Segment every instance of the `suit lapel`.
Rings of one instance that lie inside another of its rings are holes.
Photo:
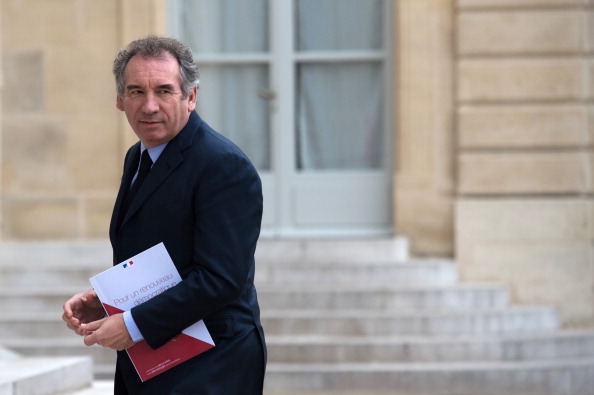
[[[137,212],[154,190],[158,188],[169,175],[182,163],[183,159],[178,145],[173,141],[171,141],[151,169],[130,205],[122,221],[122,225],[126,223],[133,214]]]
[[[151,169],[125,214],[121,219],[121,210],[126,194],[137,167],[132,164],[138,164],[140,152],[140,142],[131,148],[130,157],[136,158],[136,162],[132,160],[125,164],[124,174],[114,209],[114,215],[117,221],[112,221],[110,234],[115,234],[130,218],[133,214],[139,210],[155,189],[157,189],[164,181],[183,161],[183,151],[191,146],[196,131],[202,121],[196,112],[192,112],[187,124],[174,139],[171,140]]]
[[[134,175],[136,171],[139,160],[140,152],[140,141],[130,148],[124,162],[124,170],[118,194],[116,199],[112,216],[112,220],[110,224],[110,236],[115,234],[121,224],[122,220],[121,215],[122,206]]]

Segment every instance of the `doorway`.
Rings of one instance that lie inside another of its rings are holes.
[[[390,235],[392,231],[392,146],[390,117],[391,99],[391,82],[390,32],[391,0],[169,0],[169,29],[171,34],[189,44],[202,70],[197,109],[204,120],[239,145],[255,164],[263,180],[264,210],[262,235],[272,237],[324,237]]]

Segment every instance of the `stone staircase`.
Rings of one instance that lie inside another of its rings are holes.
[[[90,358],[58,358],[54,357],[36,358],[26,358],[19,357],[12,359],[0,359],[0,394],[7,395],[43,395],[64,394],[90,387],[92,382],[92,364]]]
[[[506,288],[496,284],[459,284],[454,262],[446,260],[409,260],[405,239],[389,240],[301,241],[261,241],[257,255],[257,284],[269,351],[265,395],[327,394],[484,395],[522,394],[581,395],[594,394],[594,330],[560,330],[556,310],[547,306],[511,306]],[[0,249],[0,343],[21,355],[20,361],[48,361],[57,365],[63,360],[84,366],[92,356],[96,379],[110,379],[113,374],[114,353],[99,347],[85,348],[81,339],[68,331],[60,319],[62,303],[73,293],[89,288],[88,278],[109,266],[112,254],[106,241],[93,242],[4,244]],[[108,383],[93,391],[87,375],[86,383],[74,382],[71,389],[89,387],[76,395],[107,394],[111,392]],[[42,394],[67,393],[62,388]],[[26,395],[38,392],[17,392]]]

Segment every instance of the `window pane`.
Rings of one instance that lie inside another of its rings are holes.
[[[183,11],[181,23],[181,35],[194,51],[222,53],[231,52],[266,52],[268,48],[268,13],[267,0],[183,0],[181,7]]]
[[[319,169],[365,169],[382,167],[383,94],[382,72],[380,63],[357,63],[353,64],[301,64],[298,69],[297,116],[297,167],[302,170]]]
[[[382,0],[296,0],[296,42],[297,50],[303,51],[316,50],[371,50],[383,48],[382,37]]]
[[[266,66],[248,66],[230,65],[224,66],[223,65],[201,67],[201,79],[197,105],[198,111],[203,119],[219,132],[234,141],[247,155],[259,170],[270,170],[270,153],[269,102],[258,96],[259,91],[268,86],[268,72]]]

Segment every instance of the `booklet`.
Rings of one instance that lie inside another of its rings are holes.
[[[107,315],[111,315],[124,312],[148,300],[181,282],[181,278],[163,243],[159,243],[135,256],[91,278],[90,281],[103,305]],[[153,349],[143,340],[126,350],[140,377],[143,382],[215,346],[213,341],[203,321],[201,320],[184,330],[176,337],[157,349]]]

